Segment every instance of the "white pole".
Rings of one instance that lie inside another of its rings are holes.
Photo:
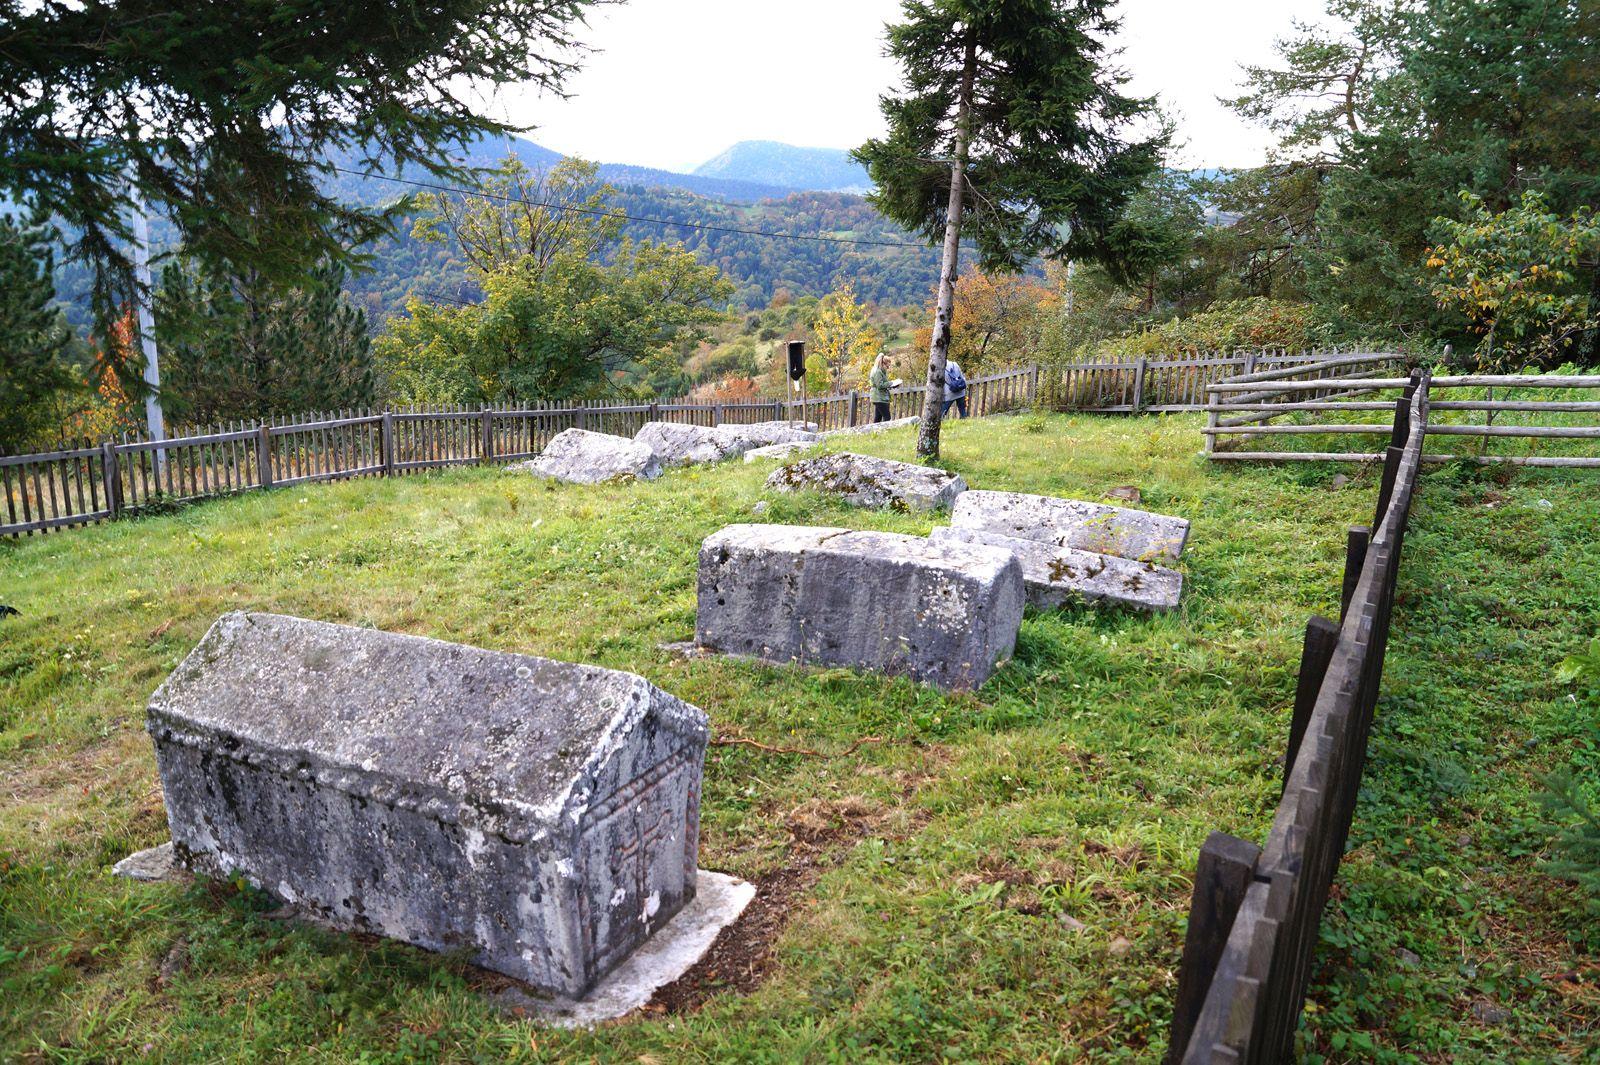
[[[145,404],[149,440],[165,440],[164,419],[159,392],[160,382],[158,354],[155,340],[152,304],[153,294],[149,257],[149,228],[146,204],[142,194],[136,187],[133,192],[134,210],[133,226],[134,234],[132,253],[136,286],[135,298],[137,328],[144,361],[144,379],[147,389]],[[165,477],[166,449],[154,449],[154,454],[158,480]]]

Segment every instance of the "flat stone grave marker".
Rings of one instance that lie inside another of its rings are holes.
[[[907,511],[923,511],[948,508],[966,489],[965,479],[946,470],[851,453],[838,453],[802,460],[773,471],[766,483],[769,489],[787,492],[808,488],[841,496],[845,501],[861,507]]]
[[[746,424],[728,423],[719,424],[716,428],[743,439],[751,448],[764,447],[788,443],[815,443],[821,439],[816,423],[777,421],[766,421]]]
[[[935,543],[922,537],[835,528],[745,524],[728,526],[704,540],[699,559],[696,643],[703,648],[778,662],[849,666],[900,675],[946,688],[980,687],[998,663],[1010,656],[1020,624],[1025,596],[1021,566],[1011,552],[979,544]]]
[[[570,427],[552,438],[538,458],[506,466],[506,472],[527,472],[568,483],[589,484],[620,480],[651,480],[660,476],[663,470],[662,461],[652,448],[627,438]]]
[[[314,920],[380,934],[434,950],[472,949],[476,962],[554,994],[579,998],[689,902],[695,893],[700,789],[707,725],[704,713],[629,673],[270,614],[224,614],[152,697],[148,712],[177,864],[208,875],[241,873]]]
[[[814,447],[814,443],[796,442],[786,442],[754,448],[744,453],[744,461],[748,463],[760,460],[778,460],[787,459]]]
[[[743,437],[726,428],[715,428],[683,423],[655,421],[645,423],[633,440],[654,450],[664,465],[670,467],[718,462],[744,453],[753,445]]]
[[[1191,527],[1186,519],[1091,502],[1020,493],[989,491],[968,491],[956,500],[950,521],[953,527],[983,530],[1121,558],[1146,561],[1176,560],[1182,553]]]
[[[977,529],[941,527],[932,530],[931,540],[980,543],[1014,552],[1022,567],[1029,604],[1041,609],[1054,609],[1073,601],[1102,601],[1137,609],[1164,611],[1177,607],[1183,584],[1182,574],[1155,564],[1088,552]]]
[[[874,423],[868,423],[858,426],[846,427],[830,430],[821,435],[832,436],[843,434],[869,434],[896,429],[915,424],[920,420],[920,416],[909,416],[903,418]]]

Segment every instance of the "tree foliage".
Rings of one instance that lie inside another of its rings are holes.
[[[1460,310],[1483,338],[1477,360],[1483,368],[1511,367],[1560,361],[1582,331],[1594,328],[1597,309],[1591,305],[1589,288],[1578,275],[1583,266],[1592,269],[1600,258],[1600,222],[1592,208],[1580,208],[1566,218],[1549,211],[1544,194],[1527,190],[1515,207],[1496,213],[1470,191],[1462,194],[1466,217],[1460,221],[1440,219],[1437,230],[1441,243],[1432,250],[1426,265],[1436,273],[1431,292],[1442,305]]]
[[[42,228],[19,224],[10,217],[0,217],[0,453],[15,453],[40,440],[42,434],[61,425],[59,397],[75,384],[65,358],[70,335],[59,309],[53,304],[52,262],[48,244],[50,234]]]
[[[853,154],[866,165],[877,187],[870,199],[889,218],[935,242],[944,236],[966,46],[975,46],[976,77],[969,118],[965,180],[971,199],[964,211],[961,235],[975,246],[984,269],[1019,269],[1036,257],[1119,260],[1122,250],[1114,240],[1127,202],[1159,164],[1165,136],[1140,136],[1139,124],[1153,119],[1151,101],[1122,94],[1125,76],[1112,65],[1107,40],[1117,27],[1107,0],[905,0],[900,22],[889,26],[888,53],[899,62],[905,87],[881,102],[889,130],[885,138],[869,140]]]
[[[235,0],[226,4],[149,0],[85,0],[79,3],[0,0],[0,192],[61,220],[70,234],[71,254],[94,263],[102,313],[113,314],[114,294],[129,291],[132,273],[123,250],[131,184],[175,224],[189,252],[235,274],[253,268],[277,283],[299,281],[324,261],[351,263],[351,249],[385,230],[389,212],[343,204],[320,188],[329,151],[351,151],[358,168],[405,167],[452,179],[462,176],[446,148],[509,127],[477,114],[473,106],[484,83],[531,82],[558,93],[577,53],[572,31],[590,0],[442,0],[438,2],[328,3],[323,0]]]
[[[596,183],[594,164],[566,160],[547,174],[533,173],[510,159],[489,181],[489,195],[432,201],[434,214],[418,226],[431,239],[453,239],[471,264],[468,272],[484,297],[480,304],[436,306],[415,298],[408,303],[409,318],[391,318],[376,348],[389,368],[397,395],[408,401],[485,403],[503,400],[590,398],[617,393],[623,374],[647,375],[675,344],[697,337],[708,324],[719,320],[732,287],[714,267],[703,266],[683,247],[620,237],[620,220],[606,209],[611,187]]]
[[[853,286],[847,283],[824,297],[818,303],[808,360],[815,360],[823,372],[823,381],[828,389],[836,391],[851,387],[851,383],[865,378],[872,361],[882,351],[882,342],[877,330],[869,321],[867,311],[856,298]]]
[[[956,288],[948,357],[958,362],[968,375],[1029,363],[1039,357],[1042,339],[1050,321],[1060,314],[1060,295],[1031,276],[975,271],[959,279]],[[929,342],[930,327],[923,326],[914,334],[913,349],[925,350]]]
[[[223,275],[194,262],[172,262],[164,269],[157,297],[156,334],[161,359],[163,408],[169,418],[193,423],[365,406],[375,401],[378,389],[366,315],[342,295],[343,267],[327,263],[303,283],[281,287],[254,270],[238,276]]]

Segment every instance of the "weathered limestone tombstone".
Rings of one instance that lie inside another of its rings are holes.
[[[699,557],[696,643],[705,649],[781,662],[848,666],[904,675],[945,688],[976,688],[1012,651],[1022,616],[1025,596],[1021,566],[1010,552],[980,544],[936,543],[920,537],[836,528],[746,524],[726,527],[704,540]]]
[[[184,867],[211,875],[239,872],[312,917],[438,950],[472,948],[478,963],[558,995],[581,996],[695,895],[699,795],[707,726],[704,713],[629,673],[269,614],[224,615],[151,698],[148,713],[176,856]]]
[[[552,438],[537,458],[505,467],[506,472],[525,472],[569,483],[590,484],[616,480],[651,480],[660,476],[663,468],[660,457],[649,447],[627,438],[570,427]]]
[[[802,460],[773,471],[766,483],[768,488],[784,492],[811,489],[842,496],[848,502],[858,506],[909,511],[923,511],[948,508],[966,489],[966,483],[960,476],[941,469],[850,453],[838,453]]]
[[[1182,573],[1146,562],[1089,552],[972,528],[938,527],[929,535],[933,541],[978,543],[1013,551],[1022,567],[1029,604],[1041,609],[1054,609],[1073,601],[1102,601],[1133,608],[1155,611],[1173,610],[1179,603],[1183,582]]]
[[[634,441],[652,448],[667,467],[717,462],[742,454],[753,445],[735,432],[721,427],[715,428],[683,423],[652,421],[645,424],[634,437]]]
[[[739,437],[744,440],[753,448],[770,446],[788,443],[816,443],[821,437],[816,423],[802,422],[791,423],[784,421],[765,421],[746,424],[724,423],[717,425],[718,429]]]
[[[785,442],[754,448],[744,453],[744,461],[748,463],[760,460],[786,459],[812,448],[816,444],[803,442]]]
[[[1102,504],[1030,494],[989,491],[969,491],[957,498],[950,521],[953,527],[983,530],[1090,552],[1143,561],[1175,560],[1181,555],[1190,530],[1189,520]]]
[[[870,434],[899,428],[916,424],[920,419],[917,415],[909,417],[830,430],[821,435],[832,436],[843,434]]]

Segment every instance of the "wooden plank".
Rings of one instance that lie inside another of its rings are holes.
[[[1594,439],[1600,438],[1600,426],[1577,426],[1563,427],[1500,425],[1430,425],[1426,435],[1435,436],[1511,437],[1540,438]]]
[[[1261,851],[1255,844],[1214,830],[1200,848],[1180,967],[1167,1053],[1163,1061],[1170,1065],[1183,1061],[1241,906],[1250,887]]]

